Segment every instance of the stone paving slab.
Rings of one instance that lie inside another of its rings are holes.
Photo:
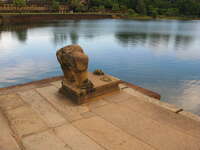
[[[127,93],[123,91],[118,91],[120,92],[116,92],[115,94],[108,96],[104,97],[105,100],[109,102],[119,103],[120,102],[125,101],[130,98],[133,97],[133,96],[128,93]]]
[[[87,112],[80,114],[84,117],[82,118],[88,118],[96,116],[97,115],[92,112]]]
[[[39,133],[29,136],[28,136],[22,139],[22,141],[26,150],[71,150],[71,148],[63,142],[57,137],[52,133],[50,131],[46,131],[44,132]]]
[[[3,116],[1,112],[0,113],[0,150],[20,150],[20,149],[17,143],[13,137],[12,136],[12,132],[5,117]]]
[[[102,98],[97,98],[96,100],[90,101],[90,103],[84,104],[90,109],[88,110],[96,109],[97,108],[108,104],[109,103]]]
[[[112,150],[130,150],[131,148],[141,150],[153,150],[153,148],[152,147],[129,135],[124,132],[110,123],[104,120],[99,117],[92,117],[92,118],[80,120],[73,123],[73,125],[79,129],[80,129],[80,131],[87,135],[95,141],[100,144],[107,149]],[[91,124],[92,122],[92,126]]]
[[[200,148],[200,141],[199,137],[198,139],[178,131],[165,125],[151,119],[142,115],[138,112],[132,111],[129,109],[125,107],[123,107],[118,104],[109,104],[111,105],[107,105],[104,107],[100,107],[93,111],[96,113],[104,119],[110,122],[124,131],[129,134],[134,136],[143,141],[144,141],[158,149],[167,150],[169,150],[169,146],[170,144],[170,149],[179,150],[184,150],[182,149],[188,150],[192,149],[193,150],[199,150]]]
[[[52,84],[50,85],[53,85],[57,87],[57,88],[61,88],[61,85],[62,87],[61,81],[55,81],[50,83]]]
[[[158,101],[157,99],[150,97],[148,97],[148,96],[141,93],[131,88],[126,88],[124,89],[123,90],[123,91],[133,96],[137,97],[146,101],[150,103],[152,103],[159,106],[160,107],[162,107],[169,110],[170,111],[177,113],[183,110],[183,109],[176,106],[162,101]]]
[[[23,100],[29,104],[34,111],[38,113],[38,114],[44,121],[49,127],[55,127],[59,125],[63,124],[67,121],[61,115],[61,114],[56,111],[49,103],[34,90],[28,90],[30,91],[20,92],[19,93],[19,94]]]
[[[0,109],[5,110],[3,111],[8,110],[9,110],[23,105],[23,101],[21,99],[19,95],[15,94],[8,94],[10,95],[4,94],[6,95],[0,95]]]
[[[48,127],[46,125],[37,114],[32,111],[30,107],[26,106],[22,106],[12,110],[7,111],[6,114],[11,124],[11,126],[16,132],[20,137],[43,130]]]
[[[200,123],[200,117],[199,116],[194,114],[190,112],[184,111],[182,111],[178,114],[185,116],[187,118],[191,118],[189,119],[196,120],[194,121]],[[199,133],[199,135],[200,135],[200,134]]]
[[[70,124],[55,128],[54,131],[57,136],[58,137],[66,144],[72,149],[75,150],[105,150],[105,149],[96,143],[91,139],[87,136],[81,133],[81,132],[71,125],[68,125]]]
[[[156,121],[163,124],[163,125],[167,125],[180,131],[197,137],[200,138],[200,124],[196,121],[187,117],[185,117],[181,115],[168,110],[169,109],[165,109],[162,107],[160,107],[151,103],[149,103],[141,99],[138,99],[137,97],[133,97],[128,100],[124,101],[119,104],[122,106],[124,106],[143,115]],[[180,112],[181,114],[183,113],[181,112]]]
[[[44,97],[48,100],[48,102],[52,104],[57,110],[63,114],[67,120],[71,122],[72,121],[77,120],[82,118],[83,117],[79,114],[89,111],[89,108],[83,105],[78,106],[68,99],[60,94],[58,92],[59,89],[54,86],[47,86],[49,87],[38,88],[37,91]]]

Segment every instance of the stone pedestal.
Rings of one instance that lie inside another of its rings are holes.
[[[88,90],[86,89],[82,89],[78,88],[70,83],[66,80],[64,79],[62,82],[62,87],[60,88],[60,92],[61,92],[72,100],[76,103],[78,104],[82,104],[89,101],[89,100],[93,98],[104,94],[109,93],[113,91],[119,90],[119,89],[118,85],[120,81],[119,79],[109,75],[101,75],[99,76],[92,73],[88,72],[88,78],[93,84],[94,85],[93,89]]]

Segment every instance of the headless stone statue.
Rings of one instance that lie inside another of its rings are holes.
[[[63,85],[66,81],[66,83],[71,85],[77,88],[81,89],[85,89],[86,91],[90,91],[93,89],[93,85],[91,81],[89,80],[88,79],[88,71],[87,73],[88,65],[88,61],[89,61],[88,57],[84,52],[82,48],[78,45],[69,45],[58,50],[56,54],[57,56],[57,58],[61,66],[64,76]]]
[[[61,67],[64,74],[64,77],[62,81],[62,86],[59,91],[72,101],[77,103],[78,104],[82,104],[88,101],[93,99],[95,97],[117,90],[119,90],[118,83],[119,85],[120,80],[114,77],[104,74],[102,70],[97,70],[93,73],[95,74],[87,72],[89,59],[87,55],[86,55],[81,47],[77,45],[69,45],[58,50],[56,54]]]

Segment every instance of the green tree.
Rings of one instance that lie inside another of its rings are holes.
[[[126,12],[128,9],[126,5],[120,5],[120,9],[122,12]]]
[[[119,11],[120,9],[119,4],[115,3],[114,5],[113,3],[112,11]]]
[[[128,14],[129,16],[133,16],[137,14],[136,13],[133,9],[128,9]]]
[[[86,5],[82,4],[78,5],[76,8],[76,12],[85,12],[89,9],[88,8]]]
[[[98,9],[100,12],[104,12],[105,10],[105,9],[104,5],[100,5]]]
[[[143,15],[146,15],[146,6],[144,0],[137,0],[137,4],[136,8],[137,12]]]
[[[53,0],[52,3],[52,9],[55,11],[59,9],[59,2],[55,0]]]
[[[158,8],[154,8],[151,4],[148,8],[148,15],[154,17],[152,18],[156,18],[158,15]]]
[[[94,7],[94,6],[98,7],[103,4],[102,1],[103,0],[90,0],[90,5]]]
[[[166,15],[169,16],[178,16],[179,14],[179,9],[177,8],[169,8],[168,10],[167,8]]]
[[[71,10],[76,11],[77,8],[81,7],[81,3],[80,0],[70,0],[68,1],[70,9],[73,9]]]
[[[26,1],[24,0],[14,0],[13,3],[16,7],[21,7],[26,6]]]
[[[103,5],[107,8],[112,8],[114,3],[113,0],[104,0],[103,3]]]

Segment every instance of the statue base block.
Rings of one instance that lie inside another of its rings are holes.
[[[92,73],[88,73],[88,79],[94,84],[94,88],[92,90],[88,91],[84,89],[81,89],[76,87],[64,80],[62,82],[62,87],[60,88],[60,92],[65,95],[70,99],[76,103],[78,104],[82,104],[87,102],[91,99],[95,97],[100,96],[104,94],[106,94],[114,91],[119,90],[118,84],[120,83],[120,79],[114,77],[109,75],[103,75],[97,76],[99,75],[95,75]]]

